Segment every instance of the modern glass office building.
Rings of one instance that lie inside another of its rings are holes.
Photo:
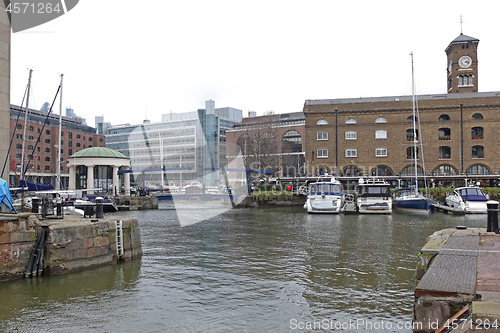
[[[131,159],[131,168],[135,171],[131,180],[139,184],[144,180],[148,186],[161,185],[162,181],[160,168],[165,168],[163,179],[163,184],[185,184],[198,181],[207,186],[217,186],[223,183],[220,173],[215,169],[227,167],[226,150],[226,131],[242,121],[242,110],[228,107],[215,109],[215,102],[210,100],[205,103],[206,107],[193,112],[163,114],[161,123],[153,123],[146,121],[139,125],[124,125],[112,126],[107,129],[106,138],[106,147],[119,151]]]

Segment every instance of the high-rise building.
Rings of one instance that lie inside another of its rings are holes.
[[[106,147],[119,151],[130,158],[132,170],[157,169],[163,167],[167,169],[164,175],[164,181],[170,183],[187,183],[198,180],[207,186],[217,186],[221,184],[221,175],[215,169],[227,167],[226,150],[226,130],[231,128],[242,120],[242,111],[231,107],[220,108],[216,109],[214,100],[206,101],[206,108],[191,112],[162,114],[162,121],[157,123],[149,121],[139,125],[120,125],[108,127],[106,134]],[[161,172],[148,171],[143,175],[147,181],[159,185],[161,181]],[[141,182],[142,178],[135,174],[135,182]]]

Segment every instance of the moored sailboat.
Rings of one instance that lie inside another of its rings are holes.
[[[393,197],[393,204],[396,209],[412,212],[421,213],[427,213],[431,211],[433,207],[432,200],[426,197],[419,191],[418,172],[418,160],[417,147],[418,141],[416,125],[417,118],[416,117],[416,103],[415,98],[414,77],[413,54],[411,52],[412,78],[412,95],[413,141],[413,169],[414,177],[409,188],[400,189],[394,192]]]

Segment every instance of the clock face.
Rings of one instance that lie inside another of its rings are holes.
[[[466,68],[470,67],[472,63],[472,59],[468,56],[462,56],[459,60],[459,64],[462,68]]]

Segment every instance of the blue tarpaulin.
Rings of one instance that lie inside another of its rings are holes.
[[[38,191],[53,190],[54,188],[52,185],[36,183],[24,180],[20,180],[20,187],[28,187],[28,191]]]
[[[13,202],[11,194],[9,189],[8,184],[5,180],[0,178],[0,202],[4,203],[9,209],[10,213],[13,210],[12,203]]]

